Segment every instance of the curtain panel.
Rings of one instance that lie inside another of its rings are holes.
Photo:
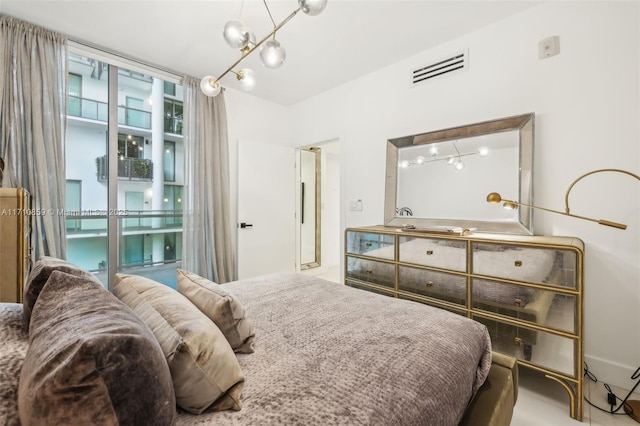
[[[34,249],[33,260],[45,255],[65,258],[66,239],[65,218],[60,213],[65,206],[65,146],[68,54],[66,37],[23,21],[4,15],[0,15],[0,154],[5,164],[1,185],[7,187],[25,187],[32,195],[32,206],[36,214],[32,215],[32,242]]]
[[[185,168],[183,238],[183,268],[219,283],[225,283],[236,279],[236,249],[232,236],[234,229],[230,211],[229,155],[226,110],[223,91],[214,98],[205,96],[199,89],[200,80],[185,75],[183,82],[184,94],[184,130]]]

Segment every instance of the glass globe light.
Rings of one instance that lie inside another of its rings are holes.
[[[212,76],[206,76],[200,81],[200,86],[201,90],[206,96],[213,97],[217,96],[221,92],[221,87],[218,81]]]
[[[434,145],[429,148],[429,153],[431,156],[435,156],[438,155],[438,150],[437,146]]]
[[[416,163],[419,165],[423,164],[425,161],[425,157],[421,156],[418,156],[416,159]]]
[[[328,0],[297,0],[301,10],[306,14],[311,16],[315,16],[321,13],[325,8]]]
[[[455,170],[462,170],[465,166],[465,164],[459,159],[453,163],[453,166]]]
[[[489,151],[488,147],[484,146],[481,146],[477,151],[479,155],[483,157],[487,155]]]
[[[228,45],[236,49],[241,49],[245,47],[249,43],[250,39],[250,35],[251,31],[249,29],[245,24],[240,21],[236,20],[231,20],[225,24],[223,32],[223,36]]]
[[[404,160],[406,161],[402,161],[399,163],[399,167],[404,168],[408,168],[410,164],[409,161]]]
[[[277,40],[271,39],[264,43],[260,49],[260,56],[263,63],[266,67],[274,69],[280,67],[284,62],[286,58],[286,52]]]
[[[243,68],[238,72],[237,76],[238,82],[241,88],[246,91],[252,91],[255,87],[257,82],[256,77],[256,73],[252,70],[248,68]]]

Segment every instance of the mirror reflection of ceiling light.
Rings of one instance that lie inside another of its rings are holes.
[[[454,141],[453,144],[457,154],[438,157],[439,150],[435,145],[430,147],[428,152],[431,157],[437,157],[435,158],[426,158],[421,155],[416,157],[415,160],[403,160],[398,163],[398,167],[403,168],[408,168],[414,166],[421,166],[427,163],[439,161],[444,161],[448,164],[452,165],[456,170],[462,170],[466,166],[462,160],[462,157],[478,155],[476,156],[484,157],[488,155],[489,151],[488,147],[484,146],[480,147],[474,152],[460,153]]]

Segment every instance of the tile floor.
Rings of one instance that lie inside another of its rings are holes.
[[[597,426],[640,426],[640,424],[627,415],[613,415],[593,408],[584,400],[583,421],[579,422],[569,417],[569,399],[565,390],[557,383],[545,378],[540,374],[530,369],[520,368],[520,382],[518,400],[515,407],[511,425],[516,426],[577,426],[581,424]],[[585,397],[595,404],[603,408],[608,409],[606,397],[607,393],[602,382],[594,382],[585,378],[584,387]],[[336,282],[340,282],[340,272],[339,265],[318,270],[309,270],[302,272]],[[612,390],[618,397],[623,398],[627,395],[628,391],[612,386]],[[635,393],[628,399],[635,400],[640,400],[640,393]],[[623,413],[622,408],[618,413]]]

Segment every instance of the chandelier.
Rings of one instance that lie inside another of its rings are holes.
[[[242,22],[238,20],[232,20],[226,23],[223,32],[224,39],[232,48],[240,50],[241,54],[240,58],[226,69],[220,76],[216,77],[209,75],[201,79],[200,88],[205,95],[213,97],[219,94],[221,90],[220,80],[229,73],[236,74],[239,86],[246,91],[252,90],[256,84],[256,73],[248,68],[242,68],[237,71],[233,70],[248,56],[260,47],[260,57],[262,62],[266,67],[274,69],[280,67],[286,59],[286,52],[275,37],[277,32],[300,11],[308,15],[313,16],[320,14],[326,6],[328,0],[298,0],[299,7],[295,10],[279,24],[275,24],[265,0],[263,1],[274,26],[272,31],[256,43],[255,34]]]

